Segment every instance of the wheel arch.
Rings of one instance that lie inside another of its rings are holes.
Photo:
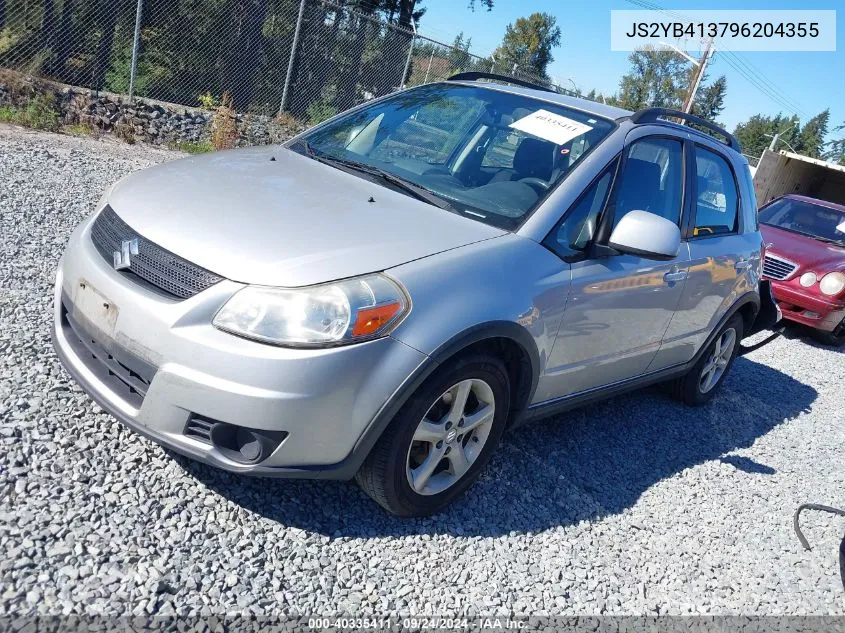
[[[431,356],[438,366],[450,359],[475,351],[487,351],[498,357],[504,362],[511,384],[511,404],[508,423],[512,423],[517,416],[529,403],[538,383],[541,363],[538,349],[533,337],[525,328],[516,323],[508,321],[496,321],[473,326],[453,337],[440,346]]]
[[[750,293],[744,296],[744,301],[742,299],[735,304],[735,308],[731,313],[731,315],[738,313],[742,315],[744,328],[742,333],[746,336],[751,333],[753,326],[760,309],[760,302],[759,297],[756,297],[755,293]]]
[[[738,314],[742,315],[744,328],[743,337],[747,336],[750,332],[757,315],[760,309],[761,303],[759,292],[749,291],[739,297],[724,314],[689,364],[691,365],[698,361],[708,347],[715,339],[718,334],[729,320]]]
[[[346,462],[344,472],[347,478],[351,478],[362,464],[379,438],[402,407],[423,383],[444,363],[461,355],[480,350],[490,350],[504,361],[511,383],[511,394],[512,400],[508,421],[509,425],[515,421],[531,400],[538,383],[541,363],[539,352],[533,337],[523,326],[510,321],[493,321],[472,326],[455,335],[439,346],[415,372],[407,378],[393,395],[382,407],[357,442]]]

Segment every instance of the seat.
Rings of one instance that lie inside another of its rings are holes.
[[[513,159],[513,169],[502,169],[494,175],[490,182],[513,181],[525,178],[535,178],[548,182],[555,168],[555,163],[557,146],[553,142],[528,137],[521,140],[515,152]]]
[[[630,157],[626,162],[624,176],[617,199],[617,222],[626,213],[633,210],[644,210],[665,217],[665,206],[660,186],[661,174],[659,164],[649,161]]]

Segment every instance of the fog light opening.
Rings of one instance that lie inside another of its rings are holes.
[[[271,431],[260,429],[255,429],[203,418],[205,422],[210,428],[208,432],[208,441],[220,454],[233,461],[243,464],[257,464],[270,456],[287,436],[287,431]]]

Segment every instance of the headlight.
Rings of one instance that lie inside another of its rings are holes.
[[[804,287],[810,287],[815,284],[817,280],[817,275],[813,272],[807,272],[802,275],[799,280],[800,284]]]
[[[213,325],[222,330],[248,338],[278,345],[296,347],[317,347],[351,343],[386,335],[409,311],[409,302],[403,290],[394,282],[385,276],[377,274],[323,285],[291,289],[250,286],[239,291],[220,309],[213,319]]]
[[[833,272],[825,275],[820,281],[819,286],[821,292],[827,295],[838,295],[845,287],[845,275],[841,272]]]

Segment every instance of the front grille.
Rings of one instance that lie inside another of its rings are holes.
[[[793,262],[784,259],[767,252],[764,258],[763,267],[763,275],[769,279],[780,280],[785,280],[794,273],[798,266]]]
[[[120,271],[141,281],[170,296],[182,299],[188,298],[220,282],[223,278],[180,257],[146,239],[131,228],[107,205],[99,215],[92,226],[91,236],[96,249],[111,265],[114,261],[115,253],[121,251],[123,241],[138,239],[138,253],[130,257],[130,266]]]
[[[156,370],[154,366],[133,355],[91,335],[81,324],[70,315],[63,300],[62,309],[62,325],[63,333],[76,354],[85,365],[105,384],[117,395],[135,408],[140,408]]]

